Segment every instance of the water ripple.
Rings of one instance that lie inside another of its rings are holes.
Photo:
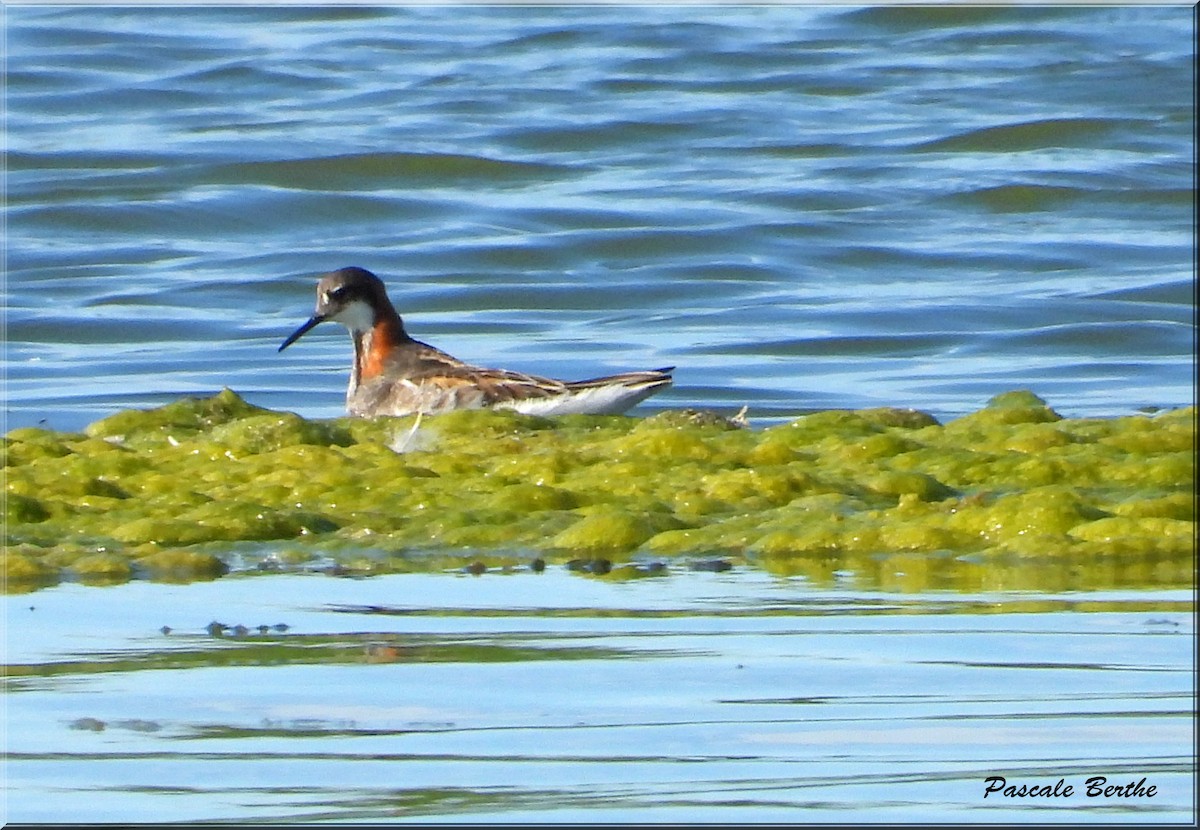
[[[589,376],[633,366],[679,363],[675,387],[646,405],[725,408],[744,399],[779,417],[820,406],[916,405],[944,417],[972,410],[1006,387],[1029,386],[1067,414],[1123,414],[1147,403],[1183,405],[1194,397],[1192,26],[1186,10],[1165,8],[835,8],[778,6],[721,9],[472,7],[451,18],[434,7],[76,9],[14,6],[6,18],[11,67],[7,77],[8,416],[16,427],[70,396],[75,427],[130,403],[165,403],[181,386],[234,387],[249,398],[313,415],[337,414],[343,389],[344,336],[317,336],[284,364],[274,356],[281,332],[311,310],[313,281],[321,272],[354,263],[383,275],[414,328],[477,363]],[[157,351],[157,364],[118,347]]]

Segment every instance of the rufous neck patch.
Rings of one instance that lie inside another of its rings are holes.
[[[366,352],[361,369],[361,380],[365,381],[383,375],[388,359],[393,349],[403,340],[403,331],[393,321],[385,319],[377,322],[370,331]]]

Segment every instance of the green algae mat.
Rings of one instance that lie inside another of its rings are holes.
[[[612,578],[654,575],[699,562],[745,565],[828,584],[845,579],[884,590],[1094,590],[1123,587],[1189,587],[1194,583],[1195,407],[1121,418],[1064,419],[1031,392],[1005,392],[978,411],[942,424],[925,412],[897,409],[819,411],[761,431],[694,411],[668,411],[650,417],[578,416],[544,419],[503,411],[462,411],[434,417],[315,421],[250,405],[229,389],[208,399],[185,399],[154,410],[121,412],[90,425],[81,435],[21,427],[3,438],[6,502],[4,569],[8,591],[28,590],[67,579],[104,583],[134,579],[195,580],[237,571],[315,570],[354,575],[467,567],[476,571],[538,567],[545,563],[604,563],[584,570]]]

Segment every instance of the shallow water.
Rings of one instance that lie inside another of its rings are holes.
[[[69,430],[123,407],[153,405],[230,386],[257,404],[323,417],[340,413],[350,348],[336,325],[278,356],[275,347],[311,310],[316,275],[356,263],[384,275],[414,333],[469,361],[569,378],[677,364],[677,386],[644,406],[749,409],[759,424],[823,407],[912,406],[943,416],[972,411],[997,392],[1030,387],[1066,415],[1127,414],[1142,406],[1176,406],[1194,399],[1193,14],[1184,6],[1148,8],[324,8],[7,8],[7,415],[10,428],[39,422]]]
[[[616,583],[553,569],[543,574],[407,575],[355,580],[310,576],[249,577],[180,586],[133,583],[105,589],[68,585],[5,600],[7,617],[22,633],[11,641],[7,685],[9,812],[16,821],[391,821],[985,821],[1187,821],[1194,804],[1193,607],[1190,591],[880,595],[847,587],[826,589],[746,571],[681,574]],[[1073,783],[1069,799],[983,797],[986,778],[996,774],[1013,783]],[[1154,797],[1088,798],[1083,783],[1094,776],[1157,787]],[[210,636],[204,627],[212,620],[251,629],[245,636]]]

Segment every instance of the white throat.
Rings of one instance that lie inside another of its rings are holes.
[[[373,308],[365,301],[357,299],[348,303],[341,309],[327,318],[342,324],[348,328],[352,335],[359,335],[371,330],[375,322],[375,316]]]

